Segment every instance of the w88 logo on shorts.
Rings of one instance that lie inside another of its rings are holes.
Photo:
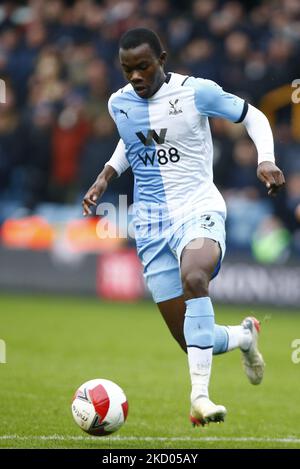
[[[180,156],[178,153],[178,149],[174,147],[172,147],[167,150],[164,149],[154,150],[148,152],[146,151],[144,155],[138,154],[139,159],[140,159],[145,166],[154,166],[156,162],[157,161],[159,165],[165,165],[169,163],[176,163],[180,160]]]

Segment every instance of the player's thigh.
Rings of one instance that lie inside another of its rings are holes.
[[[214,240],[207,238],[196,238],[188,243],[183,250],[181,254],[181,277],[185,279],[189,273],[196,272],[201,272],[207,276],[207,282],[211,279],[220,260],[221,252],[219,244]]]
[[[175,251],[181,268],[181,273],[191,272],[191,269],[198,271],[200,269],[207,273],[212,279],[218,272],[225,253],[225,217],[221,214],[217,212],[212,212],[207,214],[192,214],[188,219],[183,221],[181,225],[175,230],[171,238],[170,243],[171,248]]]

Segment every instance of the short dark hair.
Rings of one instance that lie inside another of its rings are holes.
[[[142,44],[148,44],[158,58],[163,51],[163,47],[159,38],[157,34],[153,31],[149,29],[143,28],[135,28],[137,29],[132,29],[123,34],[121,38],[119,43],[119,47],[126,50],[140,46]]]

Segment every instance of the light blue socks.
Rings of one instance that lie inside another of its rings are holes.
[[[229,339],[229,333],[230,329],[226,326],[223,326],[215,324],[214,329],[214,337],[213,354],[216,355],[224,353],[228,351]]]
[[[184,334],[187,347],[188,361],[192,387],[191,396],[191,400],[192,404],[198,399],[203,397],[208,398],[208,390],[210,378],[212,361],[212,355],[214,340],[214,313],[212,304],[209,297],[193,298],[186,301],[186,309],[184,325]]]
[[[185,317],[184,332],[185,339],[188,346],[194,345],[195,346],[204,348],[213,345],[213,354],[216,355],[224,353],[228,351],[229,335],[230,327],[214,324],[214,313],[212,304],[209,297],[204,297],[188,300],[186,302],[187,308]]]
[[[212,348],[214,344],[214,312],[210,297],[193,298],[186,301],[186,309],[184,325],[184,334],[187,347],[196,347],[202,349]]]

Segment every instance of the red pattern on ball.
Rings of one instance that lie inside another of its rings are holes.
[[[99,416],[101,422],[104,420],[107,414],[110,404],[110,400],[108,395],[104,387],[100,384],[94,388],[89,390],[91,401],[94,406],[95,410]]]

